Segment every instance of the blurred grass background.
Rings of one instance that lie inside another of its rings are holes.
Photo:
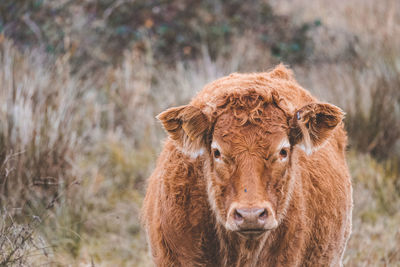
[[[352,0],[335,2],[326,0],[311,1],[301,0],[204,1],[86,0],[2,0],[0,4],[0,266],[152,266],[144,233],[140,226],[139,214],[147,177],[151,171],[165,135],[154,116],[168,107],[184,104],[208,82],[235,71],[266,71],[281,61],[293,68],[299,82],[322,100],[334,103],[346,111],[346,125],[349,135],[348,160],[353,179],[354,193],[353,231],[344,259],[345,266],[400,266],[400,2],[396,0]]]

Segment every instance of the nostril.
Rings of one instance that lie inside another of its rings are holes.
[[[235,209],[234,215],[234,219],[237,221],[242,221],[244,219],[242,215],[236,210]]]
[[[259,219],[264,220],[266,220],[268,216],[268,213],[266,209],[265,209],[260,213],[259,218]]]

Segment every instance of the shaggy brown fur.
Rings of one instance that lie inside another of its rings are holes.
[[[208,85],[186,106],[170,109],[158,115],[169,135],[154,172],[150,177],[142,215],[143,221],[148,234],[152,255],[157,266],[339,266],[351,231],[352,187],[345,159],[346,135],[342,124],[343,112],[333,105],[319,102],[305,90],[298,85],[291,72],[280,64],[270,73],[234,74],[220,79]]]

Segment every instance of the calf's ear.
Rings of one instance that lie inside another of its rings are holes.
[[[305,151],[308,155],[319,148],[330,136],[335,128],[342,120],[344,116],[344,112],[339,108],[333,105],[325,103],[310,103],[295,112],[294,116],[291,118],[290,123],[289,138],[291,146],[297,145]]]
[[[173,139],[182,150],[184,152],[194,158],[202,154],[204,150],[207,140],[207,135],[209,131],[210,124],[207,118],[201,110],[193,106],[187,105],[178,107],[171,108],[159,114],[157,117],[160,120],[171,139]]]

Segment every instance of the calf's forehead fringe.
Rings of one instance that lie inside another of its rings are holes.
[[[244,108],[251,109],[256,108],[257,102],[270,103],[275,103],[286,113],[292,115],[295,110],[301,108],[304,104],[317,101],[295,81],[290,70],[286,69],[283,65],[280,65],[270,72],[242,74],[234,73],[228,76],[219,79],[205,86],[192,100],[190,104],[201,109],[204,114],[211,120],[218,116],[226,110],[232,108]]]

